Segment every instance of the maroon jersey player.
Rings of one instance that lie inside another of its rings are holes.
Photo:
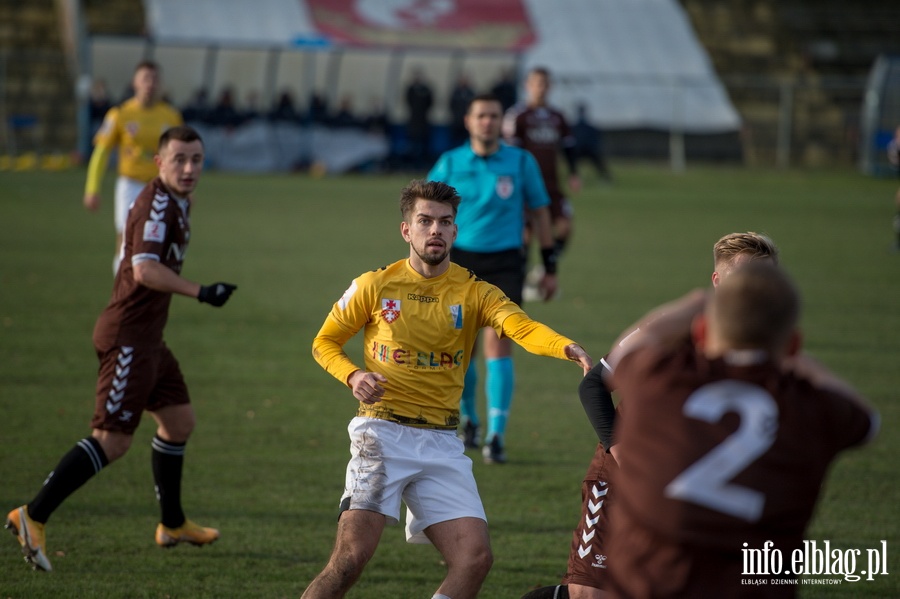
[[[877,429],[878,415],[849,385],[799,350],[799,297],[791,280],[781,268],[761,260],[740,267],[721,282],[715,293],[697,291],[647,314],[609,355],[615,369],[613,380],[623,405],[616,427],[618,472],[614,479],[618,499],[610,508],[610,594],[620,597],[750,597],[741,579],[763,571],[746,572],[745,550],[760,550],[768,543],[787,558],[776,573],[775,579],[792,578],[790,557],[800,546],[828,468],[840,451],[866,442]],[[794,597],[796,586],[767,584],[763,597]]]
[[[504,138],[507,142],[525,149],[535,156],[551,201],[550,208],[554,230],[555,245],[558,254],[563,251],[572,233],[573,209],[560,182],[558,163],[560,151],[564,155],[570,174],[568,184],[571,192],[578,192],[582,184],[577,174],[577,164],[575,148],[576,140],[563,114],[548,104],[547,99],[550,88],[550,73],[545,67],[535,67],[529,71],[525,83],[527,100],[510,108],[504,116],[503,131]]]
[[[160,174],[145,187],[130,208],[124,232],[124,253],[109,303],[96,322],[93,339],[100,364],[91,436],[80,440],[61,460],[32,501],[8,513],[6,526],[17,536],[26,558],[36,569],[51,570],[45,546],[44,524],[63,501],[97,473],[127,452],[144,411],[151,413],[158,427],[152,442],[152,469],[162,516],[156,531],[156,543],[165,548],[183,542],[199,545],[214,542],[220,534],[214,529],[199,526],[186,519],[181,507],[180,489],[185,446],[194,426],[194,414],[179,364],[162,339],[172,294],[184,295],[215,306],[222,306],[236,287],[226,283],[203,286],[180,276],[190,236],[190,199],[202,171],[204,155],[202,139],[192,128],[181,126],[168,129],[160,138],[155,160]]]

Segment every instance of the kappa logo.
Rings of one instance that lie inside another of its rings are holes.
[[[134,357],[133,352],[135,348],[128,346],[122,346],[116,361],[115,371],[115,375],[112,380],[111,385],[106,404],[106,409],[110,414],[114,414],[120,410],[125,391],[130,373],[130,367]],[[125,411],[121,416],[127,418],[123,421],[129,421],[131,417],[131,412]]]
[[[389,324],[395,322],[400,315],[400,309],[401,301],[396,299],[382,298],[382,306],[381,317]]]

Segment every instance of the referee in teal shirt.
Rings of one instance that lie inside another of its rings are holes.
[[[516,303],[521,305],[526,263],[526,251],[523,242],[526,217],[530,221],[539,241],[545,274],[540,286],[546,299],[552,297],[556,289],[556,261],[549,208],[550,201],[537,162],[529,152],[500,142],[502,105],[494,95],[484,94],[473,99],[465,116],[465,125],[470,137],[468,143],[444,153],[429,173],[427,179],[443,182],[455,188],[462,199],[457,214],[458,237],[451,251],[451,260],[498,287]],[[486,463],[505,463],[504,436],[514,388],[514,375],[511,340],[485,333],[483,340],[486,369],[485,389],[488,402],[488,425],[483,454]],[[480,443],[480,426],[475,403],[478,377],[474,359],[467,370],[461,404],[466,448],[477,448]]]

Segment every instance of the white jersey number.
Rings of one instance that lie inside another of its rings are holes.
[[[664,490],[667,497],[693,503],[751,522],[757,521],[761,516],[765,501],[763,493],[727,482],[769,449],[775,439],[778,423],[778,406],[769,393],[757,386],[732,380],[713,383],[696,390],[687,400],[682,408],[685,416],[713,423],[718,422],[727,412],[736,412],[740,418],[738,429],[673,480]]]

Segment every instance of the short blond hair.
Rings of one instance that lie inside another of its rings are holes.
[[[718,270],[724,265],[731,265],[738,256],[746,256],[751,260],[767,258],[777,265],[779,256],[779,250],[773,241],[766,235],[750,231],[741,233],[736,232],[725,235],[716,242],[713,247],[714,269]]]

